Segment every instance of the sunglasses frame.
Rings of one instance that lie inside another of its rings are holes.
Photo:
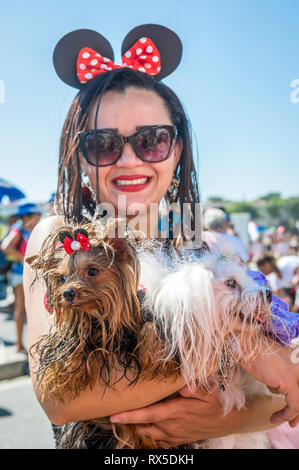
[[[158,163],[167,160],[170,156],[175,142],[177,137],[177,128],[173,125],[155,125],[151,126],[143,126],[137,127],[137,132],[130,136],[125,136],[121,135],[115,131],[110,129],[96,129],[78,133],[79,143],[78,147],[83,156],[89,165],[93,166],[100,167],[110,166],[116,163],[121,157],[126,143],[130,143],[135,153],[139,159],[147,163]],[[121,143],[121,147],[119,155],[112,163],[102,165],[93,163],[89,159],[84,146],[84,140],[87,135],[94,134],[98,133],[103,131],[109,132],[114,135],[120,139]],[[166,129],[169,133],[171,140],[169,149],[168,153],[166,157],[160,160],[151,162],[141,157],[135,147],[134,139],[141,131],[148,129]]]

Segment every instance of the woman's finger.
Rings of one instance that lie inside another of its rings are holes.
[[[294,402],[290,400],[289,402],[288,397],[286,397],[286,400],[288,404],[288,406],[287,406],[281,410],[278,411],[273,414],[270,419],[271,423],[276,424],[280,422],[288,421],[290,423],[297,420],[299,417],[299,410],[294,408],[295,407],[290,406],[290,403],[294,404]]]
[[[289,425],[294,428],[299,424],[299,416],[296,416],[298,417],[289,422]]]
[[[168,419],[171,414],[177,403],[177,399],[169,399],[163,402],[154,404],[147,407],[120,413],[110,416],[110,421],[113,423],[136,424],[142,424],[151,423]]]
[[[168,438],[167,434],[160,429],[154,425],[136,425],[135,428],[136,432],[141,436],[147,437],[151,437],[154,441],[166,441]]]

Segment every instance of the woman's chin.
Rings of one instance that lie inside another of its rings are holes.
[[[150,206],[153,202],[152,198],[148,192],[149,191],[140,191],[135,193],[129,192],[128,193],[122,192],[118,192],[113,194],[113,204],[115,208],[116,208],[118,212],[126,212],[126,215],[134,215],[138,211],[140,215],[145,214],[149,211]],[[110,200],[112,201],[112,197]]]

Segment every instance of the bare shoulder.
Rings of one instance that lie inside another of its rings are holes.
[[[49,333],[50,321],[49,323],[50,316],[46,310],[43,301],[46,288],[45,282],[42,278],[38,279],[36,277],[36,273],[25,260],[24,266],[23,285],[24,286],[25,302],[28,324],[28,343],[29,347],[39,339],[43,335]],[[25,259],[38,253],[43,242],[50,232],[64,223],[63,218],[59,216],[50,216],[40,221],[35,227],[32,232],[28,242],[25,255]]]
[[[37,252],[40,248],[43,242],[50,232],[59,226],[63,225],[64,223],[63,217],[55,215],[47,217],[39,222],[35,227],[32,232],[29,239],[26,250],[26,256],[31,256]]]

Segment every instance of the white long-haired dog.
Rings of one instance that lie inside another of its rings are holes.
[[[266,386],[253,378],[241,367],[242,361],[248,360],[267,347],[267,341],[262,331],[270,318],[271,292],[267,287],[261,287],[248,274],[245,265],[236,257],[228,258],[207,253],[200,257],[188,250],[179,256],[174,250],[167,253],[157,245],[151,250],[147,249],[138,253],[141,264],[141,283],[145,289],[145,305],[152,312],[158,335],[162,336],[165,345],[164,356],[156,358],[166,362],[173,357],[179,358],[180,372],[187,382],[206,386],[211,390],[211,377],[218,373],[219,381],[219,400],[223,406],[224,416],[234,408],[240,409],[245,408],[246,400],[252,396],[272,396]],[[270,448],[266,432],[255,432],[202,441],[194,444],[194,448]]]

